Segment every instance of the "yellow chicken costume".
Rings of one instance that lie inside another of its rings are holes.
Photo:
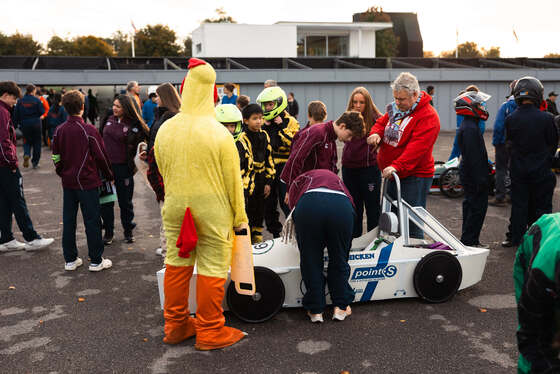
[[[165,201],[162,212],[167,242],[166,270],[164,279],[165,299],[164,305],[165,331],[164,342],[171,344],[179,343],[196,334],[196,348],[200,350],[218,349],[231,345],[243,338],[245,334],[237,329],[226,327],[222,307],[225,283],[230,265],[233,241],[233,228],[248,222],[244,204],[243,186],[241,178],[239,157],[233,138],[226,128],[215,119],[213,93],[216,74],[210,64],[193,58],[189,62],[189,71],[183,83],[181,111],[161,127],[155,140],[155,157],[165,185]],[[188,258],[179,257],[176,244],[187,206],[191,211],[198,238],[196,246]],[[190,317],[188,305],[190,281],[196,261],[197,267],[196,299],[197,303],[196,319]]]

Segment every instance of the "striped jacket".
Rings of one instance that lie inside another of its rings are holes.
[[[270,185],[275,176],[275,168],[272,155],[273,152],[268,134],[264,131],[254,132],[247,129],[241,134],[236,143],[240,158],[241,171],[244,189],[246,197],[251,196],[256,192],[261,193],[265,185]]]

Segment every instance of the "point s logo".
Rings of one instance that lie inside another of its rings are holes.
[[[392,249],[392,243],[382,249],[379,257],[377,265],[374,267],[363,267],[355,268],[351,278],[351,280],[381,280],[395,276],[397,272],[397,267],[394,265],[388,265],[389,260]]]

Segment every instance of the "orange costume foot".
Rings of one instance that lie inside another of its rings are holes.
[[[224,289],[225,279],[221,278],[204,276],[199,274],[197,276],[197,306],[196,341],[195,348],[203,351],[223,348],[234,344],[245,337],[246,334],[237,329],[225,326],[225,318],[223,314],[222,304],[225,292]]]
[[[165,336],[163,341],[168,344],[176,344],[180,343],[196,334],[196,320],[189,315],[188,303],[190,279],[192,277],[194,266],[182,267],[167,265],[164,280],[165,297],[164,306],[164,311],[165,325],[164,330]]]

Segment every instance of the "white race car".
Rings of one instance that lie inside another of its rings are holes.
[[[457,291],[472,286],[481,280],[489,251],[488,249],[465,246],[439,222],[422,207],[412,207],[400,198],[400,182],[395,173],[398,200],[391,199],[387,193],[387,182],[383,187],[382,211],[379,227],[352,241],[352,247],[349,255],[350,275],[349,282],[355,292],[355,302],[411,297],[419,297],[429,302],[438,303],[451,299]],[[228,278],[226,285],[226,295],[224,307],[245,322],[262,322],[271,318],[283,307],[301,307],[304,287],[300,271],[300,254],[296,243],[287,243],[282,237],[253,245],[256,292],[253,296],[240,295]],[[426,239],[409,238],[409,219],[424,231]],[[195,281],[192,281],[189,303],[191,311],[196,311]],[[164,268],[157,273],[161,304],[163,305],[163,280]],[[327,268],[328,257],[325,249],[325,273]],[[327,304],[331,300],[327,294]]]

